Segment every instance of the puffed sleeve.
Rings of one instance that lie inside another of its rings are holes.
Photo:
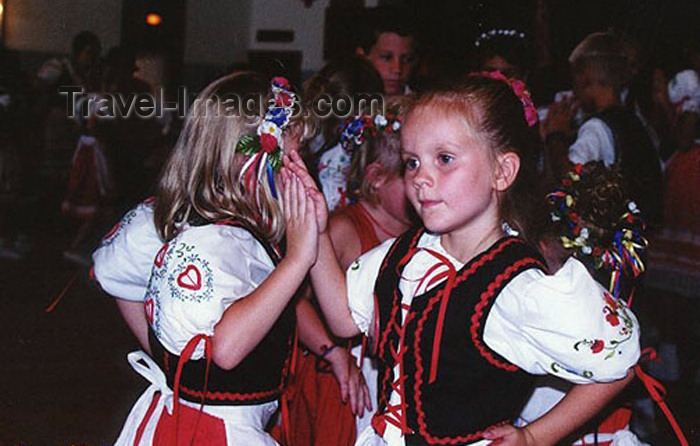
[[[546,275],[538,270],[525,271],[510,282],[499,295],[486,322],[484,338],[487,345],[513,363],[530,373],[539,374],[551,373],[574,383],[607,382],[625,377],[629,368],[636,364],[640,354],[638,321],[633,313],[621,302],[616,300],[599,284],[592,278],[582,263],[571,257],[555,275]]]
[[[374,289],[381,265],[387,253],[391,247],[395,239],[392,238],[386,241],[379,246],[369,251],[358,258],[348,267],[346,274],[349,306],[355,323],[360,330],[367,335],[374,317]]]
[[[576,140],[569,149],[569,160],[573,163],[579,163],[584,164],[590,161],[602,161],[608,167],[614,163],[615,159],[614,138],[611,130],[600,118],[591,118],[584,123],[579,130]]]
[[[155,261],[146,297],[147,314],[152,307],[151,323],[157,336],[168,350],[179,353],[191,338],[198,334],[212,335],[215,327],[225,311],[232,303],[250,294],[267,278],[274,268],[274,264],[261,244],[247,231],[238,227],[222,225],[209,225],[188,229],[165,246],[161,257]],[[153,305],[148,304],[152,299]]]
[[[143,301],[152,265],[157,252],[163,244],[156,231],[153,219],[153,205],[149,202],[144,202],[126,213],[120,221],[105,235],[92,256],[93,262],[93,273],[95,278],[105,292],[115,297],[133,301]]]

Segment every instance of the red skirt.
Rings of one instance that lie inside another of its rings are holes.
[[[677,153],[667,166],[665,177],[664,202],[664,226],[660,233],[650,240],[647,278],[646,283],[657,288],[690,297],[700,297],[700,196],[697,192],[700,188],[700,146],[696,145],[688,151]]]
[[[62,213],[67,216],[81,220],[89,220],[94,218],[101,200],[108,193],[109,185],[106,160],[98,142],[94,137],[84,137],[80,138],[73,157],[67,193],[61,207]]]
[[[356,422],[349,403],[342,403],[339,384],[332,372],[318,367],[316,357],[312,354],[299,354],[296,366],[296,371],[292,384],[294,390],[289,402],[289,442],[288,446],[353,446],[356,438]]]

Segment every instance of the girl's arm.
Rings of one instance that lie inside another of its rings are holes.
[[[145,310],[143,302],[139,301],[132,301],[119,298],[115,298],[120,313],[130,329],[137,339],[142,349],[150,355],[151,353],[148,338],[148,324]]]
[[[328,233],[319,234],[319,244],[318,261],[311,270],[311,281],[316,295],[327,322],[334,334],[340,337],[353,337],[361,333],[352,317],[348,302],[346,279],[345,275],[340,267],[334,252],[332,242]]]
[[[316,259],[318,232],[316,222],[314,202],[308,198],[301,183],[297,178],[283,178],[283,200],[284,214],[287,230],[287,254],[267,278],[251,293],[244,298],[238,300],[228,307],[214,329],[213,344],[213,359],[222,369],[233,369],[257,346],[279,317],[302,283],[306,275]]]
[[[289,157],[285,156],[285,167],[299,179],[316,205],[318,234],[318,253],[316,262],[311,269],[311,280],[313,288],[328,324],[333,333],[340,337],[353,337],[361,333],[353,319],[349,308],[345,275],[340,267],[334,251],[327,227],[327,209],[325,201],[298,154],[293,151]]]
[[[304,345],[315,354],[330,362],[335,376],[340,386],[343,404],[349,400],[353,414],[363,417],[365,408],[372,410],[369,391],[355,362],[343,346],[338,346],[328,333],[316,310],[307,298],[300,298],[296,308],[296,312],[299,336]]]
[[[494,440],[491,444],[502,446],[551,446],[580,427],[603,409],[634,377],[634,372],[630,369],[626,377],[616,381],[605,383],[579,384],[574,386],[558,404],[543,416],[523,428],[506,425],[488,429],[484,434],[484,438]]]

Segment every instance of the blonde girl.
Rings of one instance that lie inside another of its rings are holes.
[[[423,224],[359,257],[343,275],[324,230],[320,235],[318,260],[311,270],[312,283],[331,328],[339,337],[367,333],[377,354],[379,370],[379,404],[370,428],[360,434],[358,445],[417,445],[440,444],[472,445],[552,445],[597,412],[628,381],[629,369],[639,358],[638,327],[635,315],[613,302],[580,262],[570,258],[555,275],[548,275],[543,259],[527,240],[537,241],[530,217],[536,176],[523,103],[506,81],[481,75],[470,76],[463,84],[424,94],[408,107],[401,135],[407,196]],[[578,384],[554,410],[521,430],[511,425],[531,391],[533,374],[552,374]],[[299,161],[289,166],[310,190],[313,186]],[[612,325],[606,315],[613,313],[625,324]],[[318,214],[319,229],[326,227],[325,215]]]
[[[295,112],[296,98],[285,78],[267,79],[252,73],[238,73],[216,80],[203,91],[193,105],[178,142],[163,171],[150,212],[144,204],[106,236],[96,257],[96,275],[103,287],[138,303],[138,296],[128,296],[129,291],[138,292],[143,273],[137,269],[130,284],[114,286],[113,266],[108,266],[100,253],[124,241],[126,235],[142,237],[144,247],[152,246],[154,230],[163,242],[153,257],[141,313],[128,311],[142,344],[147,344],[151,357],[140,351],[129,354],[129,363],[152,383],[133,407],[116,444],[238,444],[277,445],[276,441],[265,431],[284,389],[295,322],[293,300],[316,256],[316,232],[313,204],[303,199],[304,192],[298,180],[290,181],[284,190],[280,189],[279,174],[283,151],[294,149],[285,130]],[[263,113],[242,110],[240,98],[256,98]],[[133,248],[111,259],[127,267]],[[278,245],[286,234],[286,252],[283,256]],[[141,231],[129,226],[137,220],[143,224]],[[139,246],[139,239],[128,242]]]

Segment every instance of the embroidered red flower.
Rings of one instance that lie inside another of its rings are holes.
[[[604,341],[599,339],[594,341],[590,347],[592,353],[596,354],[602,351],[604,347]]]
[[[267,153],[271,153],[278,147],[278,142],[276,138],[272,135],[268,133],[263,133],[260,137],[262,150]]]
[[[619,318],[616,313],[612,312],[610,312],[605,317],[608,322],[612,327],[616,326],[620,324]]]

